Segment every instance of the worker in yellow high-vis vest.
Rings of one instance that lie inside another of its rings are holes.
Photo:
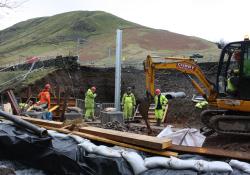
[[[157,122],[157,126],[160,126],[161,122],[163,118],[165,106],[166,106],[168,102],[167,98],[163,95],[161,93],[160,89],[156,89],[155,92],[155,99],[154,97],[155,103],[155,118]]]
[[[132,119],[133,116],[133,112],[136,104],[136,100],[134,95],[131,91],[131,87],[128,87],[127,90],[126,94],[125,92],[122,99],[122,101],[123,115],[125,120],[128,120]]]

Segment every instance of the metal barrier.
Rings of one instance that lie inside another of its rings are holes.
[[[113,103],[102,103],[101,105],[101,109],[100,107],[101,111],[105,109],[106,108],[110,108],[108,107],[113,108],[115,107],[115,104]]]

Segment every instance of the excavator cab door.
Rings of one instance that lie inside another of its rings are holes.
[[[240,63],[241,63],[240,72],[240,76],[238,90],[239,88],[238,92],[239,98],[243,100],[250,100],[250,66],[250,42],[248,41],[249,42],[244,42],[243,48],[242,51],[243,51]]]
[[[241,41],[239,42],[235,42],[227,44],[223,49],[221,53],[220,59],[218,67],[216,87],[217,87],[217,91],[220,96],[226,96],[224,97],[230,96],[230,98],[249,100],[250,100],[250,93],[249,89],[250,85],[250,41]],[[234,89],[233,91],[231,90]]]

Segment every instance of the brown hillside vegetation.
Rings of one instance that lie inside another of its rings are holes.
[[[125,42],[128,46],[129,42],[131,44],[139,44],[142,48],[147,49],[164,50],[168,49],[169,50],[189,50],[187,49],[201,50],[206,49],[210,47],[208,44],[206,44],[200,40],[196,39],[195,38],[167,31],[162,30],[142,29],[133,29],[128,32],[125,39]]]
[[[144,60],[147,54],[154,54],[162,56],[184,56],[188,57],[194,53],[200,53],[205,56],[204,61],[208,61],[213,60],[218,58],[219,51],[214,43],[198,38],[179,34],[163,30],[159,30],[141,27],[142,28],[124,29],[123,32],[123,56],[127,62],[141,63],[143,58]],[[100,35],[92,37],[83,46],[80,51],[80,56],[81,62],[89,61],[90,60],[93,62],[103,64],[112,63],[114,62],[115,52],[116,35],[115,31],[113,32]]]
[[[116,41],[116,31],[119,27],[123,29],[123,59],[124,63],[140,65],[148,54],[162,56],[183,56],[187,57],[192,55],[197,52],[205,57],[199,61],[217,61],[219,51],[214,43],[203,39],[191,36],[187,36],[175,33],[169,31],[150,28],[130,22],[108,13],[101,11],[77,11],[59,14],[49,17],[36,18],[21,22],[1,31],[0,32],[0,64],[16,61],[20,59],[25,59],[32,56],[45,57],[52,57],[60,55],[66,56],[69,55],[80,55],[81,64],[86,65],[90,64],[106,66],[113,66],[114,64]]]

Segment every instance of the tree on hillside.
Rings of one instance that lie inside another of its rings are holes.
[[[224,39],[220,39],[220,41],[216,42],[217,45],[219,49],[222,49],[227,43]]]

